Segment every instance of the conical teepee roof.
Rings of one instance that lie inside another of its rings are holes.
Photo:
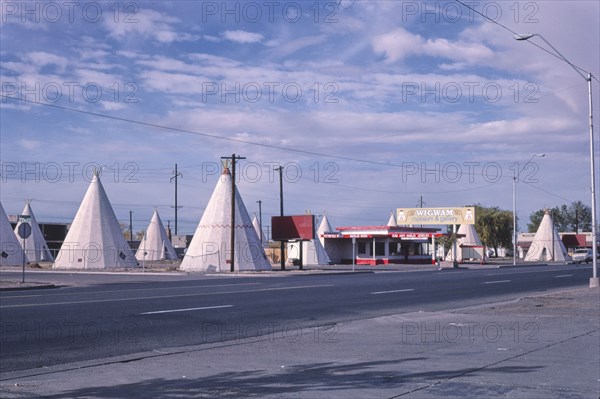
[[[464,235],[464,237],[461,237],[456,240],[457,251],[457,255],[456,260],[461,261],[465,258],[463,248],[484,246],[483,245],[480,240],[474,224],[461,224],[457,232],[458,235]],[[452,249],[451,249],[446,256],[446,260],[449,261],[453,260]],[[481,255],[485,256],[482,248]],[[469,254],[473,254],[471,250]]]
[[[541,222],[525,257],[524,261],[565,261],[570,260],[570,256],[568,255],[565,247],[557,231],[553,226],[553,222],[550,213],[546,212]]]
[[[26,201],[26,205],[21,214],[30,216],[31,235],[26,239],[24,241],[26,256],[29,262],[49,261],[53,261],[54,259],[47,245],[46,241],[33,213],[29,201]],[[15,228],[14,233],[22,246],[23,244],[23,240],[18,237],[18,230],[21,223],[20,221]]]
[[[480,240],[477,232],[475,228],[475,225],[471,224],[461,224],[456,234],[464,234],[465,236],[458,239],[456,243],[460,246],[462,245],[475,246],[481,246],[482,244]]]
[[[396,220],[394,214],[394,212],[392,211],[389,219],[387,225],[389,227],[393,227],[397,226]]]
[[[324,245],[324,237],[322,237],[323,234],[327,232],[331,232],[333,231],[326,214],[324,213],[321,221],[317,230],[317,235],[322,245]]]
[[[7,266],[18,266],[22,265],[23,259],[23,253],[22,248],[12,229],[9,219],[3,208],[2,204],[0,202],[0,265]]]
[[[259,238],[259,243],[261,240],[262,237],[263,246],[265,239],[264,232],[261,232],[260,224],[256,215],[255,213],[252,220],[252,224]]]
[[[137,260],[124,237],[120,226],[99,177],[99,172],[95,171],[94,176],[83,199],[54,264],[53,268],[71,268],[75,269],[133,267],[137,265]]]
[[[230,266],[231,208],[231,198],[232,194],[231,177],[229,170],[225,169],[214,190],[205,210],[181,265],[181,270],[198,271],[229,271]],[[259,238],[241,197],[236,187],[235,196],[236,205],[235,248],[235,270],[271,270],[271,265],[267,258]]]
[[[177,255],[167,235],[157,210],[156,209],[148,226],[135,256],[139,261],[175,260],[177,259]]]

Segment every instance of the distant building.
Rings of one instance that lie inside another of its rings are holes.
[[[355,264],[369,265],[386,264],[418,263],[431,264],[434,258],[433,247],[435,239],[444,236],[438,228],[424,228],[393,226],[364,226],[338,227],[335,232],[320,234],[324,241],[324,247],[333,263],[351,264],[354,258]]]

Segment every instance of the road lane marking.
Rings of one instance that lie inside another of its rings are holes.
[[[123,290],[113,290],[91,291],[92,292],[84,291],[61,292],[59,293],[54,292],[46,294],[24,295],[4,295],[0,296],[3,299],[15,299],[37,297],[60,296],[78,294],[82,294],[91,295],[91,294],[127,292],[146,291],[152,291],[174,289],[201,288],[223,287],[234,286],[257,285],[263,284],[258,282],[254,282],[252,283],[236,283],[228,284],[206,285],[179,286],[173,287],[138,288]],[[73,287],[77,289],[81,287]]]
[[[486,273],[482,275],[489,276],[495,276],[512,275],[531,274],[548,273],[552,273],[564,271],[573,271],[573,268],[562,268],[564,269],[541,270],[533,270],[535,271],[528,270],[510,271],[506,271],[502,269],[495,273]],[[588,269],[585,267],[581,267],[576,270],[583,270]]]
[[[190,294],[168,295],[141,297],[133,297],[113,299],[105,299],[80,301],[45,303],[9,305],[0,306],[0,309],[43,306],[60,305],[68,305],[79,304],[94,303],[113,302],[134,301],[138,300],[159,299],[183,297],[203,296],[242,293],[249,293],[271,291],[276,291],[325,287],[330,287],[335,286],[332,284],[323,284],[319,285],[298,286],[266,288],[251,290],[226,291],[207,293],[194,293]]]
[[[414,291],[414,289],[401,289],[399,290],[381,291],[377,292],[373,292],[371,293],[372,295],[385,294],[392,293],[405,292]]]
[[[493,284],[504,283],[511,282],[511,280],[500,280],[496,281],[490,281],[482,283],[483,284]]]
[[[205,310],[234,307],[232,306],[234,305],[221,305],[217,306],[201,307],[193,308],[175,309],[171,310],[153,311],[140,313],[137,315],[145,315],[162,314],[167,313],[184,312],[188,311]]]
[[[553,276],[556,278],[570,277],[574,275],[570,274],[567,274],[565,275],[561,275]]]

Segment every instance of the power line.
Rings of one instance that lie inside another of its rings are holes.
[[[522,32],[520,33],[516,32],[505,25],[491,18],[479,11],[468,5],[460,0],[454,0],[463,6],[468,9],[484,18],[487,21],[497,25],[501,27],[515,36],[521,36]],[[565,60],[558,55],[537,44],[534,42],[527,40],[528,43],[534,46],[552,56],[564,62]],[[570,64],[574,67],[582,71],[587,73],[588,71],[582,68],[575,64],[568,62]],[[593,77],[596,81],[600,82],[594,75]]]
[[[21,98],[17,98],[1,94],[2,99],[11,99],[23,102],[60,110],[98,117],[123,122],[149,127],[181,133],[191,134],[218,140],[227,141],[266,148],[302,154],[363,163],[384,166],[391,166],[403,168],[405,166],[391,163],[335,155],[269,144],[262,143],[229,137],[225,137],[214,134],[205,133],[182,128],[178,128],[127,118],[95,112],[78,109],[52,104],[38,102]]]

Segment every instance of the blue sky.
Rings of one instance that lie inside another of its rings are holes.
[[[93,166],[104,166],[103,181],[118,218],[126,223],[132,209],[136,231],[146,227],[155,206],[165,222],[173,219],[174,186],[170,179],[176,162],[183,176],[179,183],[180,233],[193,233],[216,182],[220,158],[235,153],[247,158],[239,163],[239,189],[251,214],[259,209],[256,201],[262,200],[265,223],[279,211],[278,180],[272,169],[285,165],[284,193],[286,214],[328,213],[333,226],[386,224],[391,209],[416,206],[422,195],[425,206],[460,206],[477,203],[512,210],[512,178],[516,165],[523,169],[518,186],[518,213],[522,229],[532,211],[578,200],[590,204],[587,83],[565,63],[528,42],[514,41],[510,31],[541,34],[572,62],[600,77],[599,40],[600,7],[598,1],[470,2],[475,12],[456,2],[345,1],[337,2],[207,2],[20,2],[2,1],[0,44],[2,86],[0,148],[2,170],[0,199],[8,214],[19,213],[29,198],[38,221],[71,221],[88,185]],[[599,120],[600,86],[594,80],[595,116]],[[545,43],[535,36],[531,41],[550,51]]]

